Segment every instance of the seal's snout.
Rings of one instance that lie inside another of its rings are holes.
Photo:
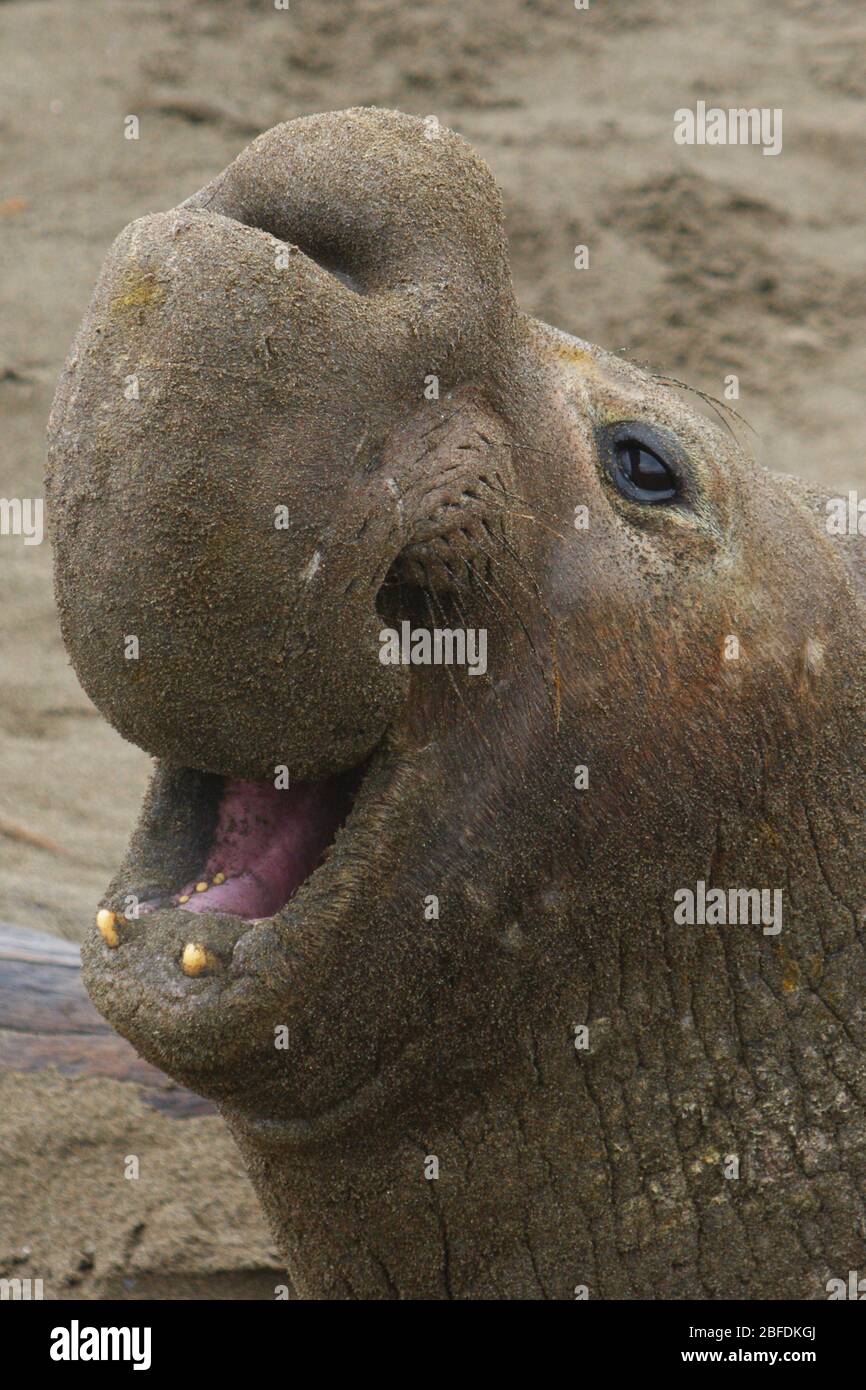
[[[509,339],[514,314],[497,193],[487,170],[458,137],[393,112],[357,111],[293,122],[262,135],[211,185],[171,212],[145,217],[124,230],[109,255],[62,381],[52,414],[48,492],[53,513],[58,597],[64,637],[83,685],[124,736],[172,762],[240,779],[267,777],[284,764],[295,778],[320,779],[358,765],[372,751],[403,697],[404,673],[379,663],[377,595],[404,543],[400,482],[383,465],[399,425],[423,404],[425,383],[435,375],[441,392],[489,375]]]
[[[281,272],[274,267],[279,245],[268,235],[214,214],[178,212],[142,219],[118,238],[106,265],[54,413],[49,493],[54,515],[58,597],[65,640],[87,692],[124,735],[158,756],[228,775],[263,777],[284,763],[295,776],[319,776],[356,763],[375,745],[394,707],[398,687],[374,662],[375,597],[360,587],[354,598],[343,596],[349,578],[341,561],[363,521],[363,504],[348,470],[354,453],[345,414],[347,405],[357,426],[357,401],[353,403],[348,344],[365,330],[356,310],[361,298],[299,252]],[[327,342],[345,360],[346,378],[324,358]],[[370,550],[365,562],[371,586],[378,557]],[[327,689],[344,691],[344,700],[325,700]]]

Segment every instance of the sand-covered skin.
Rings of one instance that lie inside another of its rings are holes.
[[[41,497],[45,424],[56,378],[110,242],[131,218],[175,204],[208,181],[258,132],[297,115],[361,103],[394,106],[453,125],[488,161],[504,193],[518,300],[527,311],[718,395],[729,372],[740,376],[739,409],[759,433],[758,457],[842,492],[865,481],[861,387],[866,375],[866,278],[862,250],[866,15],[857,3],[716,4],[637,0],[577,12],[561,0],[399,4],[389,0],[359,0],[345,13],[328,0],[306,0],[281,13],[265,3],[186,0],[14,0],[0,7],[4,86],[0,207],[0,497]],[[246,1287],[246,1269],[264,1270],[261,1297],[276,1279],[257,1206],[220,1120],[170,1121],[139,1106],[130,1087],[31,1078],[4,1081],[2,1159],[1,1272],[25,1243],[48,1296],[100,1296],[131,1272],[173,1296],[190,1279],[197,1297],[215,1293],[204,1277],[224,1270],[233,1292]],[[49,549],[0,536],[0,918],[79,939],[124,848],[146,783],[147,756],[122,742],[89,705],[67,664],[54,616]],[[672,140],[673,110],[702,99],[712,104],[782,107],[785,149],[775,160],[752,148],[679,148]],[[150,1189],[113,1174],[125,1153],[138,1152],[130,1132],[153,1165]],[[141,140],[123,139],[124,116],[140,116]],[[590,269],[572,268],[576,243],[590,246]],[[215,1204],[201,1236],[198,1193]],[[82,1245],[93,1245],[93,1270],[77,1270]]]

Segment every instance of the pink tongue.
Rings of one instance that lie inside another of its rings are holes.
[[[195,881],[181,890],[190,900],[180,906],[191,912],[218,911],[250,918],[269,917],[283,906],[318,865],[348,811],[351,800],[344,779],[335,778],[323,783],[299,783],[281,791],[268,782],[228,781],[223,792],[213,846],[199,881],[210,885],[205,891],[197,892]],[[213,884],[213,877],[225,874],[225,882]]]

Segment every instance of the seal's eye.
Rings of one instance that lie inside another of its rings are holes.
[[[679,481],[675,472],[658,454],[649,449],[638,439],[627,437],[614,443],[611,473],[614,481],[622,494],[631,500],[652,504],[671,501],[679,495]]]
[[[599,426],[596,435],[598,461],[608,481],[628,501],[646,506],[666,504],[669,509],[681,512],[689,509],[695,494],[695,486],[687,452],[676,435],[665,427],[639,419],[628,419]],[[632,519],[639,524],[639,518],[633,512]]]

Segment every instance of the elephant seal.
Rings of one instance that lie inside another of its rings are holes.
[[[112,246],[52,407],[48,487],[62,633],[83,686],[120,733],[149,751],[158,763],[131,846],[82,953],[94,1003],[145,1058],[218,1104],[238,1142],[302,1298],[814,1298],[863,1263],[866,1208],[864,637],[861,541],[828,536],[820,499],[794,480],[757,469],[732,437],[653,375],[519,313],[511,289],[499,196],[488,169],[456,134],[395,112],[361,109],[291,121],[260,136],[207,188],[173,210],[134,221]],[[383,660],[383,633],[486,632],[488,669]]]

